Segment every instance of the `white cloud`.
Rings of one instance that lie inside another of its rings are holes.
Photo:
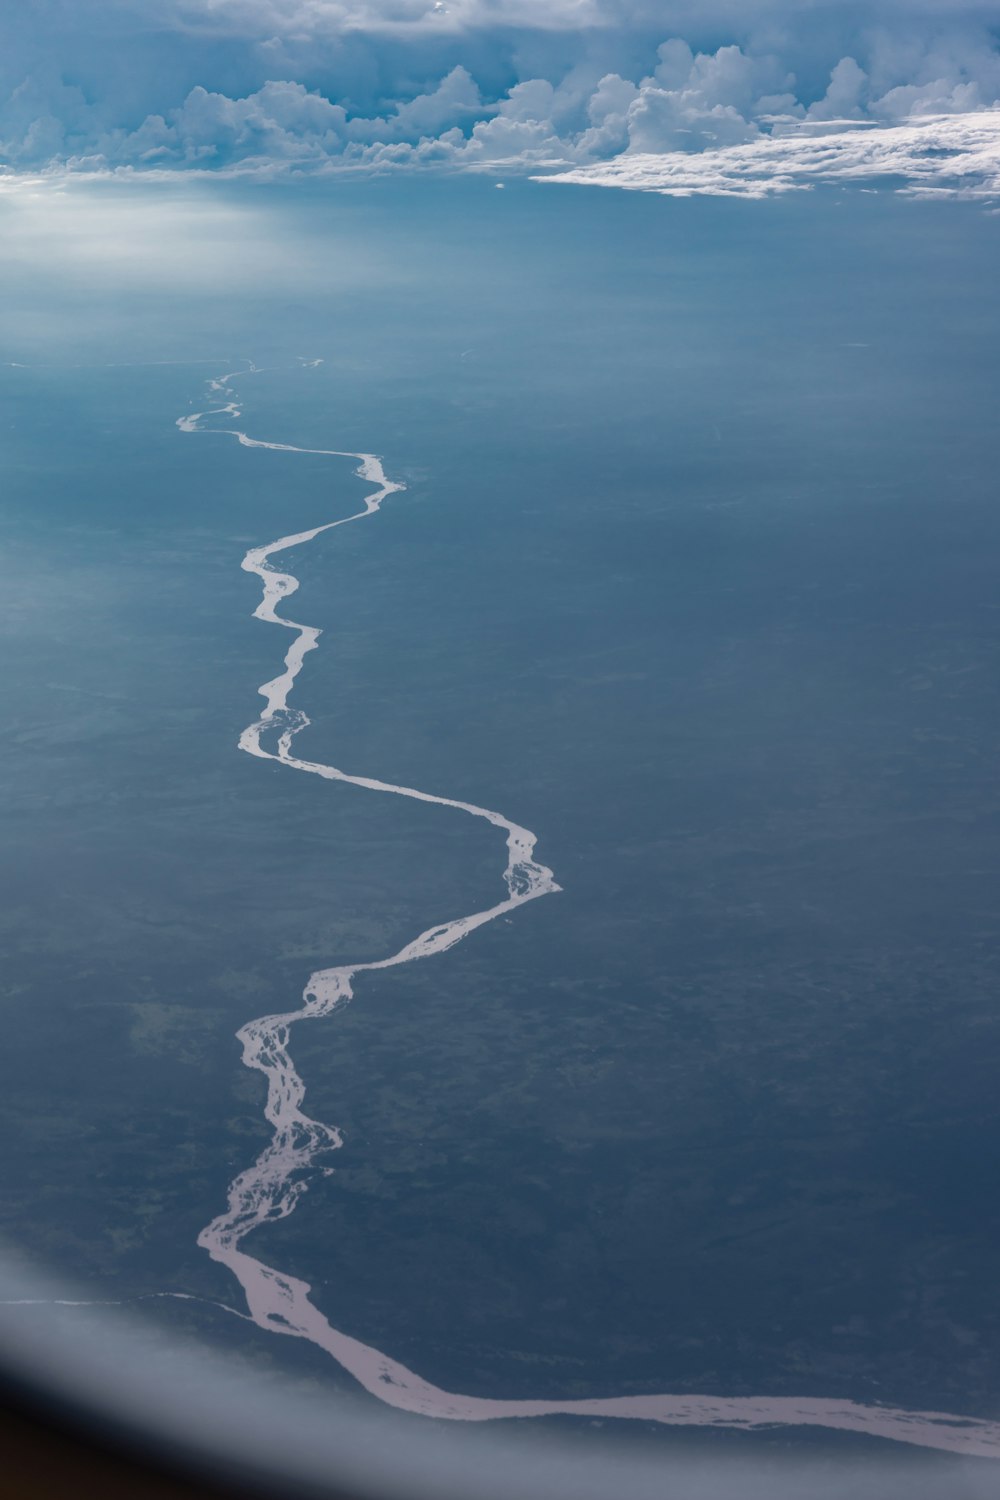
[[[628,118],[632,106],[640,96],[640,91],[635,84],[616,73],[603,75],[588,101],[586,110],[589,127],[582,132],[577,143],[577,149],[584,159],[591,156],[603,157],[615,154],[627,147],[629,136]]]
[[[413,141],[440,134],[458,124],[481,118],[488,109],[475,82],[465,68],[457,65],[433,91],[399,103],[386,115],[372,119],[358,118],[351,121],[347,132],[350,139],[363,142],[384,141]]]
[[[606,162],[555,173],[543,180],[655,192],[674,196],[709,195],[761,198],[824,183],[896,182],[911,194],[948,195],[984,199],[1000,198],[1000,108],[973,113],[928,117],[893,126],[867,125],[860,128],[814,129],[807,125],[787,128],[787,133],[758,137],[751,143],[694,153],[626,153]]]
[[[642,153],[693,150],[748,140],[758,133],[758,126],[746,119],[732,106],[719,103],[712,105],[689,103],[682,92],[644,88],[630,110],[627,119],[629,150]]]
[[[815,120],[836,120],[862,118],[864,104],[869,92],[869,78],[853,57],[844,56],[831,71],[829,86],[823,98],[813,103],[807,111],[808,117]]]
[[[256,172],[473,168],[501,161],[513,171],[560,165],[587,180],[633,186],[661,178],[678,191],[774,191],[839,172],[846,181],[875,171],[868,164],[902,147],[891,131],[950,114],[973,125],[1000,97],[1000,50],[971,0],[877,0],[863,25],[845,0],[757,0],[750,6],[730,0],[487,0],[161,0],[154,23],[143,0],[96,0],[87,11],[133,50],[98,55],[98,30],[64,79],[51,62],[15,73],[16,44],[0,67],[10,86],[0,93],[0,172],[38,169]],[[949,144],[938,144],[935,178],[992,181],[985,140],[976,149],[979,168],[965,170]],[[68,43],[60,31],[52,41],[29,35],[34,59]],[[78,0],[47,0],[55,11],[79,19]],[[884,126],[861,137],[838,122]],[[928,176],[907,160],[906,181]],[[677,33],[663,40],[662,25],[671,16]]]

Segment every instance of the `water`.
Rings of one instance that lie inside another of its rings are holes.
[[[779,204],[685,203],[540,185],[473,182],[192,190],[178,203],[176,243],[140,188],[77,188],[59,209],[68,231],[33,260],[48,205],[13,205],[4,470],[11,730],[5,1106],[13,1149],[4,1202],[7,1239],[87,1298],[120,1300],[168,1290],[245,1311],[238,1285],[196,1243],[269,1139],[261,1080],[243,1068],[234,1032],[256,1016],[293,1011],[312,972],[384,959],[430,928],[503,900],[504,841],[478,819],[261,764],[236,748],[289,641],[253,617],[260,586],[239,567],[248,550],[353,513],[364,493],[350,462],[179,433],[176,418],[205,408],[205,383],[250,360],[267,370],[240,385],[241,429],[287,446],[379,454],[398,491],[370,521],[321,533],[296,552],[294,616],[324,631],[294,689],[311,722],[295,745],[310,761],[499,811],[532,833],[562,892],[498,920],[429,961],[358,977],[351,1006],[295,1029],[292,1052],[311,1116],[344,1134],[290,1217],[253,1231],[246,1249],[301,1283],[334,1328],[466,1401],[560,1402],[673,1394],[890,1406],[992,1417],[997,1386],[994,1283],[996,738],[993,436],[996,220],[959,206],[828,195]],[[325,1354],[197,1302],[157,1298],[147,1315],[245,1359],[349,1388]],[[96,218],[118,227],[118,259],[108,273],[79,251]]]

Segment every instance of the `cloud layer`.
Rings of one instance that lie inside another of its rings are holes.
[[[911,120],[902,125],[845,127],[843,120],[827,130],[808,123],[745,143],[696,153],[625,153],[607,162],[549,175],[546,180],[656,192],[672,196],[707,195],[760,198],[826,183],[893,183],[914,196],[946,195],[1000,201],[1000,109]]]
[[[93,0],[84,19],[63,0],[36,0],[0,71],[0,161],[8,171],[352,171],[415,168],[556,171],[560,179],[675,192],[725,191],[754,196],[819,180],[897,176],[911,185],[990,196],[998,187],[996,117],[988,113],[1000,99],[1000,48],[979,7],[958,0],[884,1],[862,18],[845,4],[758,0],[750,7],[726,0],[668,4],[639,0],[419,0],[164,0],[154,16],[136,0]]]

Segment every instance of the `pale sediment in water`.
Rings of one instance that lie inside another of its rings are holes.
[[[289,698],[306,655],[318,645],[320,629],[285,618],[277,608],[299,588],[295,576],[271,566],[270,557],[306,544],[323,533],[376,514],[386,499],[405,487],[388,478],[376,454],[308,448],[253,438],[239,428],[202,427],[205,417],[240,418],[241,408],[231,389],[234,379],[259,372],[252,366],[211,379],[208,391],[226,398],[220,406],[176,420],[181,432],[229,435],[245,447],[357,460],[356,474],[374,488],[359,511],[248,550],[241,566],[261,579],[263,594],[254,617],[294,632],[280,673],[259,687],[265,712],[242,732],[238,746],[247,753],[328,780],[450,808],[481,819],[504,832],[506,840],[505,897],[490,907],[427,928],[390,957],[317,970],[309,976],[299,1007],[251,1020],[238,1031],[245,1064],[267,1078],[266,1117],[274,1129],[270,1145],[230,1185],[226,1210],[201,1231],[198,1244],[234,1274],[243,1289],[250,1318],[262,1329],[307,1340],[328,1353],[369,1392],[392,1407],[437,1418],[465,1421],[569,1415],[591,1418],[627,1418],[670,1425],[739,1428],[802,1426],[843,1430],[967,1455],[1000,1458],[1000,1423],[944,1413],[912,1411],[831,1398],[668,1394],[559,1400],[516,1400],[469,1396],[442,1390],[374,1348],[336,1330],[310,1300],[310,1285],[245,1254],[239,1246],[250,1231],[290,1214],[308,1187],[308,1171],[327,1171],[316,1159],[343,1144],[337,1128],[311,1119],[302,1108],[306,1091],[289,1052],[290,1029],[300,1020],[328,1015],[351,998],[354,975],[390,968],[443,953],[481,927],[531,900],[560,890],[551,870],[534,859],[536,835],[497,812],[479,805],[356,774],[293,755],[293,738],[311,723],[306,713],[289,707]],[[273,750],[263,743],[264,736],[276,737]]]

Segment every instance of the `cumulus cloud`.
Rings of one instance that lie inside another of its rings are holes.
[[[74,64],[58,67],[38,28],[38,16],[80,18],[63,0],[36,0],[34,34],[28,24],[0,70],[0,161],[8,170],[311,171],[487,168],[561,170],[561,179],[675,191],[755,191],[767,180],[772,192],[837,174],[829,164],[836,156],[845,179],[899,177],[912,184],[927,180],[933,158],[937,183],[995,191],[991,109],[1000,99],[1000,49],[974,0],[881,0],[861,19],[845,0],[818,0],[808,7],[786,0],[546,0],[275,0],[162,0],[154,15],[137,0],[97,0],[86,8],[95,28]],[[112,65],[99,50],[100,24],[123,41]]]
[[[435,135],[466,121],[474,122],[489,111],[474,80],[464,67],[456,66],[432,91],[398,104],[392,112],[383,117],[372,120],[358,120],[352,127],[360,139],[413,140]]]
[[[817,120],[862,119],[869,95],[869,77],[852,56],[845,56],[832,68],[829,85],[823,97],[811,104],[807,112],[809,118]]]
[[[684,41],[675,38],[659,47],[659,61],[650,78],[644,80],[627,112],[626,123],[629,150],[645,152],[688,150],[734,144],[751,139],[759,132],[758,119],[769,111],[800,107],[790,89],[795,80],[773,56],[752,57],[734,45],[720,47],[714,54],[694,53]]]

